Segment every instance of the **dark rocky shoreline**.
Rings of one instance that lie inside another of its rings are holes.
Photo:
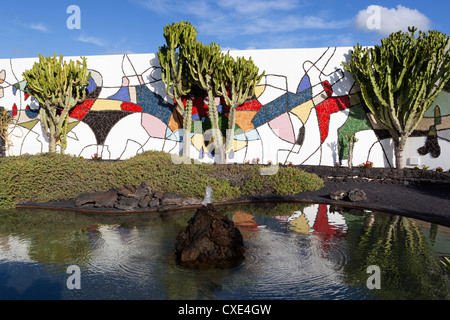
[[[241,197],[220,203],[214,205],[223,205],[239,203],[262,202],[287,202],[320,203],[348,207],[383,211],[415,218],[450,227],[450,173],[427,170],[370,168],[371,169],[316,166],[293,166],[308,172],[316,174],[324,180],[324,187],[316,191],[309,191],[290,196],[282,196],[271,194],[258,194]],[[76,211],[86,213],[115,214],[149,212],[159,212],[162,216],[171,211],[200,208],[202,199],[185,198],[177,194],[152,191],[152,195],[146,194],[145,199],[136,200],[134,194],[141,185],[124,187],[125,189],[107,191],[113,193],[114,204],[106,206],[98,205],[91,201],[83,206],[75,206],[75,200],[59,201],[44,204],[30,203],[17,204],[17,208],[51,209]],[[354,189],[363,190],[366,198],[357,202],[352,202],[347,199],[332,199],[331,193],[341,191],[347,192]],[[222,169],[221,178],[227,180],[226,174]],[[131,203],[132,207],[126,208]]]

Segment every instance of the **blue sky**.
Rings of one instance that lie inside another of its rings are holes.
[[[155,53],[164,42],[163,27],[170,23],[183,20],[191,22],[198,31],[198,40],[205,43],[216,42],[224,49],[242,49],[306,48],[336,46],[371,45],[380,44],[380,39],[399,29],[406,30],[407,26],[413,24],[424,30],[434,29],[450,34],[450,22],[448,15],[450,4],[448,0],[375,1],[357,0],[347,1],[325,0],[318,1],[302,0],[129,0],[53,1],[45,0],[35,1],[23,0],[18,2],[4,0],[0,8],[2,23],[0,58],[36,57],[40,53],[46,55],[61,54],[69,56],[135,53]],[[67,13],[69,5],[77,5],[80,10],[80,29],[68,29],[67,20],[73,17],[73,12]],[[374,12],[372,5],[378,6]]]

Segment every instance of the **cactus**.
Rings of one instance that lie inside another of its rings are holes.
[[[217,91],[214,85],[214,74],[216,69],[219,68],[223,60],[223,53],[221,52],[220,45],[213,43],[205,45],[201,42],[194,42],[190,44],[188,60],[188,64],[193,80],[195,81],[199,88],[206,91],[208,98],[208,113],[211,120],[213,141],[216,155],[219,153],[221,158],[222,163],[225,159],[225,151],[223,145],[223,137],[219,125],[219,116],[216,104],[215,103],[215,98]]]
[[[162,70],[162,79],[166,86],[166,94],[173,99],[177,105],[177,109],[183,118],[183,132],[184,139],[183,156],[189,156],[189,140],[192,121],[192,114],[193,96],[188,98],[185,106],[183,102],[183,98],[191,93],[192,79],[186,60],[189,55],[190,43],[196,42],[197,30],[188,22],[181,21],[164,27],[164,35],[166,42],[165,46],[160,47],[157,54]]]
[[[354,134],[351,135],[347,135],[348,143],[349,141],[348,148],[348,168],[352,169],[352,165],[353,155],[354,145],[358,140]]]
[[[381,40],[381,46],[377,45],[371,48],[364,48],[357,44],[351,54],[351,60],[347,63],[343,62],[344,69],[350,72],[356,82],[360,85],[362,97],[367,107],[373,115],[378,123],[388,130],[394,141],[396,164],[397,168],[403,168],[403,152],[407,139],[413,132],[436,97],[450,78],[450,53],[447,49],[450,39],[446,34],[437,31],[419,32],[419,37],[415,37],[416,28],[412,27],[408,32],[396,32]]]
[[[78,104],[85,100],[86,96],[86,88],[89,83],[90,73],[87,72],[86,57],[81,57],[82,61],[75,61],[65,62],[61,54],[58,59],[55,52],[53,57],[45,57],[39,54],[39,62],[36,62],[30,70],[26,70],[22,75],[27,82],[27,86],[26,90],[29,95],[34,97],[39,101],[40,105],[39,115],[43,128],[49,139],[49,152],[55,153],[57,143],[61,143],[61,151],[63,154],[66,144],[66,128],[68,121],[69,111]]]
[[[4,107],[0,107],[0,157],[5,157],[6,155],[6,151],[9,147],[11,143],[9,139],[8,133],[8,129],[9,127],[13,122],[13,118],[10,114]]]
[[[236,60],[228,54],[223,57],[223,62],[215,71],[214,81],[218,94],[224,98],[225,102],[230,108],[228,127],[229,130],[227,135],[225,152],[228,153],[232,150],[233,146],[235,127],[235,121],[236,109],[248,99],[254,96],[255,92],[255,87],[260,81],[264,74],[264,72],[258,76],[259,70],[250,57],[248,60],[243,57],[238,57]]]

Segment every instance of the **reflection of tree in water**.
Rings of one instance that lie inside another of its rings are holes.
[[[99,229],[100,224],[111,225],[120,225],[119,229],[123,230],[132,229],[136,225],[144,228],[153,221],[147,217],[136,217],[83,215],[77,212],[34,210],[2,210],[0,213],[0,245],[8,241],[1,241],[1,239],[10,235],[18,237],[22,241],[28,242],[28,255],[33,261],[63,266],[66,264],[76,264],[80,266],[84,265],[90,260],[94,246],[99,244],[101,236]]]
[[[381,273],[381,289],[372,291],[378,298],[385,299],[445,299],[449,297],[450,291],[449,280],[442,271],[435,256],[414,222],[410,218],[380,213],[372,213],[365,218],[365,227],[359,230],[360,234],[345,270],[347,282],[352,285],[365,287],[368,278],[367,267],[374,265],[379,266]]]
[[[38,262],[62,264],[83,264],[87,262],[90,256],[90,243],[89,234],[90,232],[89,227],[92,223],[91,219],[84,216],[66,212],[57,214],[39,210],[33,211],[12,210],[0,212],[0,235],[9,235],[16,236],[28,243],[28,254],[31,259]]]

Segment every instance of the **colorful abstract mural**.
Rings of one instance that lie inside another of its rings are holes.
[[[251,57],[260,70],[265,70],[265,75],[256,88],[255,96],[239,107],[236,112],[236,128],[234,134],[234,148],[227,158],[227,163],[243,163],[258,159],[260,163],[272,163],[318,165],[344,164],[348,159],[348,135],[355,135],[358,140],[354,147],[353,164],[371,161],[377,167],[391,167],[393,163],[393,144],[387,133],[369,114],[360,97],[359,89],[349,74],[342,69],[342,61],[348,60],[350,48],[333,48],[231,51],[230,55]],[[165,86],[161,79],[159,62],[155,54],[124,54],[126,55],[88,56],[87,60],[90,76],[87,99],[70,111],[66,153],[89,158],[96,153],[104,159],[125,159],[148,150],[160,150],[174,154],[181,154],[183,143],[182,119],[174,103],[165,93]],[[39,119],[39,102],[25,92],[26,84],[21,75],[38,59],[2,59],[0,63],[0,107],[6,108],[15,119],[8,131],[10,144],[7,151],[8,156],[48,152],[47,138],[43,133]],[[450,170],[450,160],[444,155],[450,153],[450,92],[444,90],[437,98],[406,146],[405,166],[425,164],[431,168],[440,167]],[[207,97],[199,93],[193,103],[190,156],[200,162],[214,162],[214,151],[208,134],[211,124],[208,116]],[[216,97],[222,129],[227,127],[229,108],[221,98]],[[75,60],[79,57],[66,57]]]

